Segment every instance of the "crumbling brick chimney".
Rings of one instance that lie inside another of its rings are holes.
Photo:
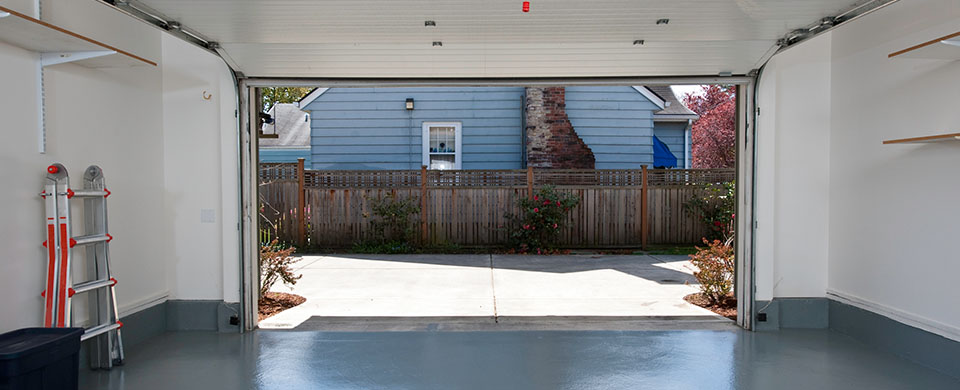
[[[595,169],[595,158],[592,151],[577,134],[565,111],[565,87],[531,87],[526,89],[526,142],[527,162],[528,166],[539,168],[572,169]]]

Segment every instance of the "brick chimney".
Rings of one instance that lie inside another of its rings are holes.
[[[573,127],[565,111],[565,87],[544,87],[540,88],[530,87],[526,89],[526,140],[527,162],[528,166],[539,168],[572,169],[595,169],[595,158],[593,152],[580,138]]]

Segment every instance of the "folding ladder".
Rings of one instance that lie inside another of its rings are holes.
[[[42,196],[46,205],[47,239],[43,244],[47,250],[48,259],[45,289],[42,294],[44,301],[44,327],[72,327],[71,300],[75,294],[89,293],[89,321],[94,325],[86,329],[80,340],[95,339],[90,349],[90,363],[93,368],[109,368],[123,363],[124,358],[120,328],[124,325],[119,320],[115,289],[117,282],[111,275],[109,265],[109,243],[113,237],[108,233],[106,200],[110,193],[105,186],[101,169],[93,164],[85,170],[83,191],[70,189],[68,171],[59,163],[47,167],[46,184]],[[83,236],[72,236],[70,202],[74,198],[82,198],[84,202],[83,216],[85,220]],[[73,247],[85,247],[86,274],[89,281],[73,284]]]

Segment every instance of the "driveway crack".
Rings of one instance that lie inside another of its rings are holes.
[[[497,302],[495,286],[493,255],[489,253],[490,275],[491,285],[491,289],[493,305],[493,316],[495,323],[499,322],[497,307]]]

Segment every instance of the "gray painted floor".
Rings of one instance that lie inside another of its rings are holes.
[[[748,389],[959,389],[960,381],[880,351],[828,330],[757,333],[742,331],[554,332],[443,332],[335,333],[262,330],[246,334],[190,333],[166,333],[128,352],[126,365],[109,372],[81,371],[81,389],[285,389]]]
[[[699,291],[687,256],[596,255],[538,256],[510,255],[352,255],[305,256],[295,267],[297,273],[304,275],[295,286],[273,285],[273,291],[290,292],[307,297],[307,302],[260,322],[260,327],[267,329],[318,329],[308,324],[314,319],[332,317],[464,317],[487,318],[535,316],[568,316],[583,317],[624,316],[635,317],[652,316],[697,317],[723,319],[709,311],[686,302],[684,296]]]

